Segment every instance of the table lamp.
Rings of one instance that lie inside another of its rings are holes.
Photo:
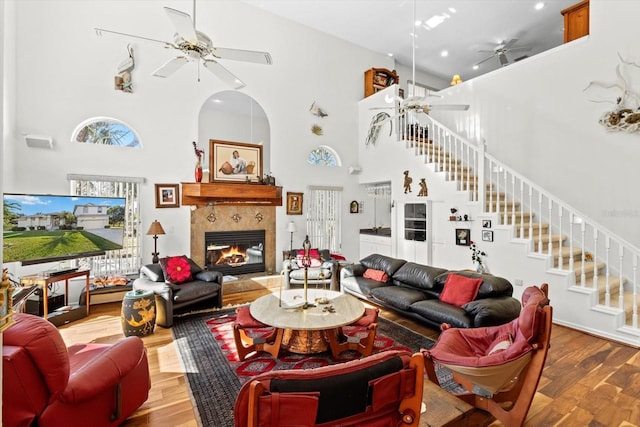
[[[158,258],[159,253],[157,250],[157,241],[158,235],[164,235],[165,232],[161,224],[156,220],[154,220],[146,234],[149,235],[153,235],[154,243],[154,252],[152,252],[153,257],[152,259],[152,263],[159,263],[159,256]]]
[[[293,235],[297,230],[297,228],[295,222],[291,221],[290,221],[287,226],[287,231],[290,232],[291,239],[290,242],[290,253],[292,250]]]

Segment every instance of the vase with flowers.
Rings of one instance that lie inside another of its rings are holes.
[[[203,176],[203,171],[201,163],[202,157],[203,153],[204,155],[204,150],[198,148],[196,143],[197,142],[193,141],[193,145],[197,159],[195,170],[195,181],[199,184],[202,180]]]
[[[482,258],[488,255],[483,251],[478,249],[477,245],[472,241],[470,241],[471,245],[470,244],[470,249],[472,252],[472,256],[471,258],[476,267],[476,271],[479,273],[485,273],[486,269]]]

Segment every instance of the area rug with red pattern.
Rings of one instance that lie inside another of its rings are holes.
[[[194,406],[202,426],[233,427],[233,409],[236,397],[242,384],[254,376],[268,371],[287,369],[306,369],[341,363],[360,357],[356,351],[345,351],[337,358],[333,358],[330,352],[306,355],[292,353],[285,350],[281,351],[277,359],[266,353],[254,353],[242,362],[238,360],[232,332],[233,322],[235,318],[235,309],[224,309],[216,312],[201,313],[174,319],[173,334],[186,375]],[[379,317],[378,326],[374,348],[374,353],[394,349],[405,349],[412,352],[431,347],[434,341],[392,321]],[[266,330],[253,330],[257,334],[266,333]],[[346,333],[354,332],[347,328]]]

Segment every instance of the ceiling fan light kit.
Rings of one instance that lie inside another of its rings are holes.
[[[268,65],[272,64],[271,55],[267,52],[214,47],[209,36],[195,29],[195,0],[193,6],[193,20],[188,13],[167,7],[164,9],[175,30],[173,42],[169,42],[131,34],[98,28],[95,28],[96,34],[101,36],[103,32],[163,44],[164,47],[180,51],[177,57],[170,59],[154,71],[152,75],[165,78],[170,77],[187,63],[195,61],[199,67],[201,65],[222,81],[236,89],[243,88],[246,84],[217,61],[220,60],[228,60],[246,62]]]

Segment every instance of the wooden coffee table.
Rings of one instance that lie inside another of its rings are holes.
[[[364,304],[353,296],[335,291],[315,289],[307,289],[307,301],[316,306],[305,308],[301,308],[304,302],[304,289],[288,289],[263,296],[254,301],[250,306],[251,315],[264,324],[284,330],[283,339],[283,347],[294,353],[309,354],[327,351],[329,346],[326,336],[326,332],[352,323],[364,314]],[[323,298],[326,299],[326,303],[320,303]]]

